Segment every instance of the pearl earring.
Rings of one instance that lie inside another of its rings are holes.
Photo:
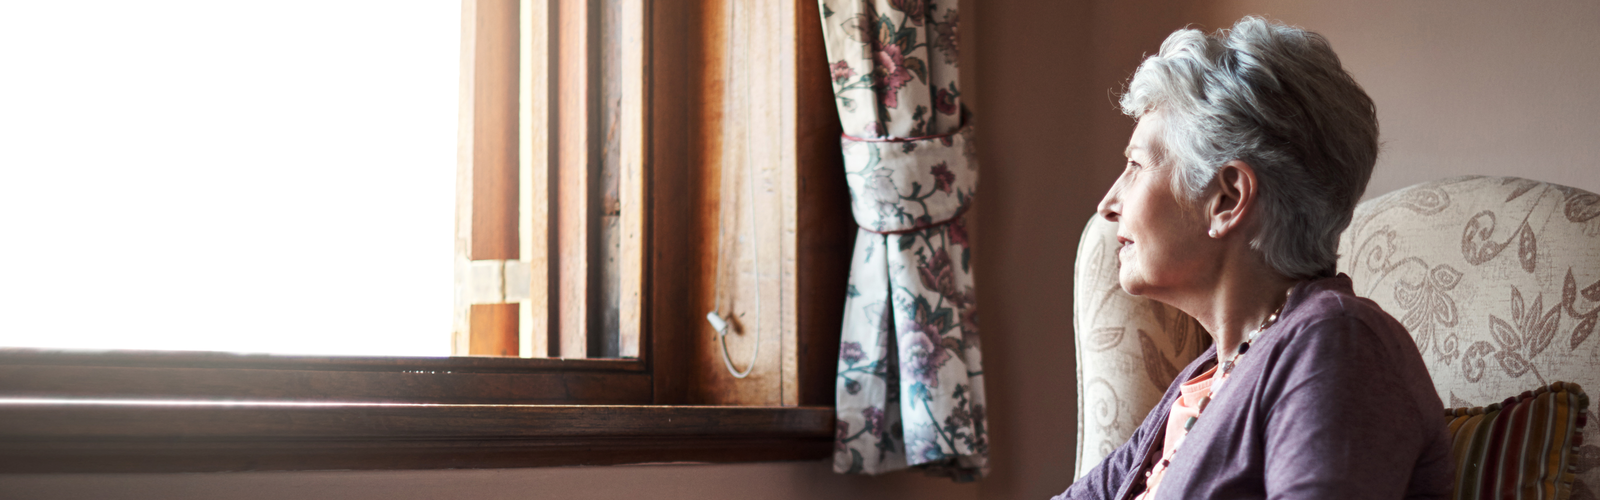
[[[1221,235],[1220,234],[1218,230],[1214,228],[1213,228],[1208,231],[1209,238],[1210,237],[1214,239],[1217,238]]]

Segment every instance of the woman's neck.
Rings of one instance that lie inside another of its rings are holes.
[[[1220,360],[1230,360],[1236,355],[1239,345],[1247,340],[1271,316],[1285,304],[1288,292],[1299,281],[1279,274],[1262,262],[1257,265],[1222,266],[1211,285],[1168,303],[1196,318],[1212,337]]]

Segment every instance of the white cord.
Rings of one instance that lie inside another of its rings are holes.
[[[755,345],[749,362],[744,370],[737,370],[731,360],[726,341],[729,324],[714,310],[707,313],[707,320],[716,332],[720,345],[721,356],[727,369],[732,376],[738,379],[744,379],[752,372],[759,355],[762,329],[760,324],[762,317],[761,282],[761,263],[759,255],[758,227],[755,208],[756,192],[754,180],[757,170],[753,162],[749,161],[749,148],[746,147],[747,183],[749,198],[745,201],[749,209],[751,232],[750,244],[752,249],[755,280],[755,302],[754,337]],[[737,16],[731,11],[737,8],[739,1],[729,1],[729,33],[738,33],[733,24]],[[719,279],[715,280],[716,294],[714,300],[721,296],[721,280],[718,272]],[[722,263],[721,254],[721,245],[718,244],[718,263]],[[733,81],[731,73],[727,81]],[[730,74],[733,66],[728,65]]]
[[[752,165],[747,180],[750,196],[746,203],[749,207],[751,222],[751,240],[755,277],[755,345],[749,362],[743,371],[736,369],[731,359],[726,341],[729,325],[715,310],[707,313],[707,319],[717,334],[721,348],[721,356],[729,373],[736,378],[742,379],[747,377],[751,372],[759,355],[762,331],[760,323],[762,317],[761,282],[761,269],[759,255],[759,242],[756,237],[757,229],[755,207],[754,169]],[[721,279],[716,280],[717,296],[721,296]],[[719,263],[721,258],[719,244]]]

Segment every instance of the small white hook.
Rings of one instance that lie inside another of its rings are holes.
[[[730,374],[736,378],[742,379],[747,377],[753,369],[756,359],[759,355],[760,341],[759,334],[755,340],[756,344],[749,363],[745,369],[741,371],[736,369],[731,360],[726,342],[726,336],[729,325],[715,310],[707,313],[706,318],[716,332],[720,341],[722,358]]]
[[[706,318],[716,332],[720,335],[726,335],[726,329],[729,327],[727,323],[717,312],[713,311],[706,314]]]

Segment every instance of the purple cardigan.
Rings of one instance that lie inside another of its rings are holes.
[[[1342,275],[1301,283],[1285,305],[1279,321],[1260,335],[1230,377],[1229,382],[1196,423],[1166,473],[1154,500],[1189,499],[1444,499],[1451,494],[1454,473],[1443,407],[1415,344],[1402,325],[1373,302],[1353,295],[1350,278]],[[1134,491],[1142,490],[1144,464],[1159,453],[1168,416],[1180,384],[1216,363],[1214,345],[1182,371],[1130,439],[1054,500],[1131,498]]]

